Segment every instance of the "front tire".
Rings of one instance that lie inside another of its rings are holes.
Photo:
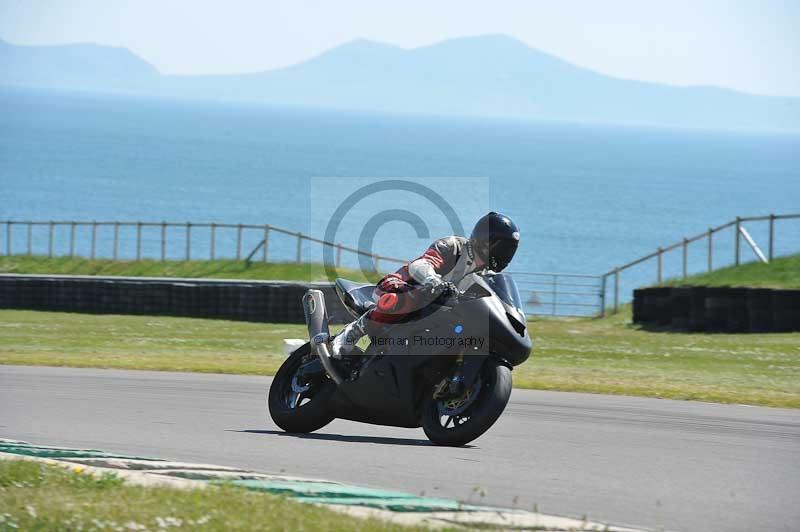
[[[435,445],[452,446],[461,446],[479,437],[493,425],[505,409],[511,393],[512,379],[510,368],[493,359],[488,359],[484,364],[478,377],[462,398],[463,406],[459,406],[457,401],[440,401],[429,397],[423,407],[422,423],[425,434]]]
[[[335,384],[323,374],[317,382],[298,384],[297,377],[298,371],[303,364],[312,361],[316,355],[311,353],[309,344],[305,344],[290,355],[281,366],[275,375],[269,389],[268,396],[268,409],[271,417],[277,426],[289,433],[308,433],[320,429],[332,421],[335,416],[329,411],[328,402],[335,389]]]

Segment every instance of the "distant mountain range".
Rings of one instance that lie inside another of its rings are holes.
[[[582,68],[528,46],[512,37],[493,35],[448,40],[433,45],[409,50],[390,45],[362,40],[349,42],[302,63],[280,69],[243,75],[165,75],[127,49],[89,44],[49,46],[17,46],[0,40],[0,85],[137,94],[168,97],[237,101],[367,111],[612,123],[723,129],[742,129],[800,131],[800,98],[757,96],[714,87],[681,87],[615,78]]]

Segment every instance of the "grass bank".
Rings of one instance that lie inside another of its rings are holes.
[[[767,264],[759,262],[753,262],[737,266],[733,266],[698,275],[691,276],[686,279],[671,280],[661,284],[665,286],[695,285],[700,286],[727,286],[800,289],[800,254],[777,258]]]
[[[35,256],[2,256],[0,260],[0,273],[82,275],[149,277],[171,277],[237,279],[304,281],[327,281],[324,265],[313,263],[273,263],[253,262],[249,265],[242,261],[231,260],[171,261],[144,260],[133,261],[60,257],[54,258]],[[338,269],[339,275],[357,281],[365,279],[361,271],[349,269]],[[376,275],[368,274],[369,280],[377,280]]]
[[[362,520],[312,505],[290,501],[284,498],[234,487],[188,490],[159,487],[128,486],[115,476],[96,478],[57,467],[29,461],[0,460],[0,530],[163,530],[171,527],[195,530],[305,530],[377,531],[410,529],[375,520]]]
[[[629,309],[606,319],[533,320],[530,324],[535,347],[531,360],[513,370],[515,387],[605,393],[800,408],[800,333],[770,334],[699,334],[646,332],[630,324]],[[184,318],[78,314],[0,310],[0,364],[21,364],[271,375],[285,358],[282,352],[282,338],[303,338],[306,334],[304,325],[251,323]]]

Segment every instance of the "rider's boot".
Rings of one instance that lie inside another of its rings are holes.
[[[337,359],[341,359],[352,351],[356,344],[362,337],[366,335],[366,324],[367,314],[365,313],[357,319],[346,326],[334,339],[331,345],[332,356]]]

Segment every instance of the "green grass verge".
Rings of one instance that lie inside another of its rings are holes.
[[[375,520],[362,520],[309,504],[297,503],[281,497],[225,486],[208,489],[182,490],[171,488],[129,486],[113,475],[97,478],[58,467],[30,461],[2,460],[0,464],[0,530],[161,530],[172,527],[195,530],[356,530],[369,531],[410,529]]]
[[[686,279],[677,279],[664,282],[662,286],[696,285],[697,286],[729,286],[800,289],[800,254],[777,258],[767,264],[759,262],[753,262],[741,265],[724,268],[707,273],[691,276]]]
[[[513,370],[516,387],[617,394],[800,408],[800,333],[747,334],[701,334],[648,332],[630,324],[630,311],[627,307],[618,315],[603,319],[532,320],[530,324],[535,347],[531,360]],[[282,338],[305,338],[304,325],[252,323],[184,318],[77,314],[28,311],[0,310],[0,364],[20,364],[272,375],[286,357],[282,353]]]
[[[323,281],[327,279],[323,265],[314,263],[274,263],[252,262],[249,266],[243,261],[230,260],[200,261],[163,261],[151,260],[131,261],[61,257],[51,258],[36,256],[2,256],[0,260],[0,273],[82,275],[208,278],[303,281]],[[341,268],[337,270],[340,276],[359,281],[369,278],[373,282],[377,280],[377,274],[364,275],[361,271]]]

